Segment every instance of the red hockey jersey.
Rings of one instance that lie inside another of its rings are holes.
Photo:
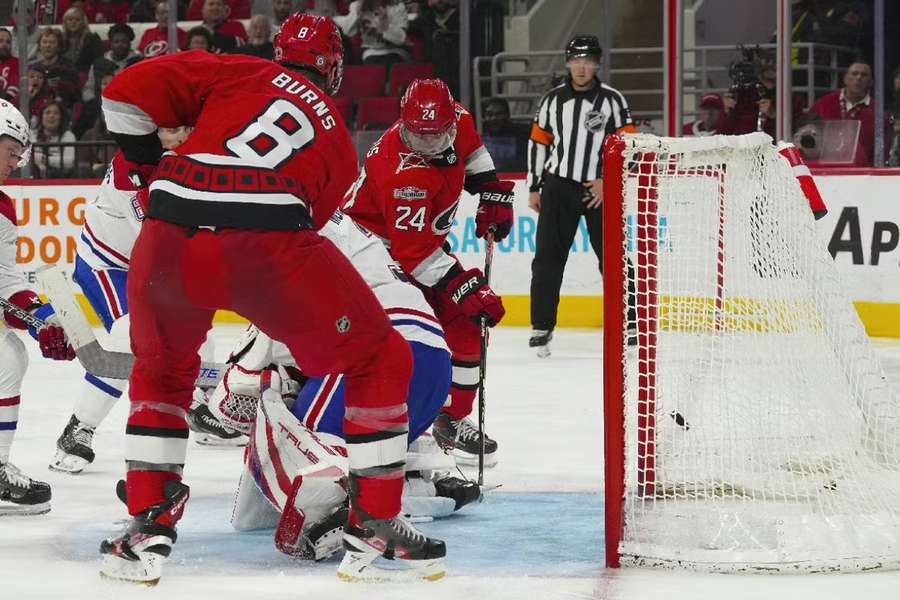
[[[429,160],[411,151],[401,139],[399,120],[369,150],[359,177],[347,194],[343,210],[358,223],[382,238],[388,246],[391,254],[405,272],[425,286],[435,286],[457,261],[441,248],[451,228],[463,188],[474,190],[479,183],[496,179],[493,162],[483,145],[470,113],[457,103],[457,134],[453,149],[437,159]]]
[[[357,173],[356,149],[331,99],[301,75],[267,60],[243,55],[215,55],[202,51],[191,51],[144,60],[120,72],[103,92],[103,107],[110,132],[139,136],[153,133],[159,127],[191,126],[195,128],[185,143],[163,156],[151,187],[148,216],[180,224],[272,230],[290,230],[308,226],[307,209],[318,229],[333,215]]]

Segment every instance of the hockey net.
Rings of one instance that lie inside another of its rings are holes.
[[[852,304],[844,290],[792,169],[764,134],[677,139],[640,135],[613,138],[605,153],[605,246],[604,269],[607,565],[676,566],[714,571],[813,572],[897,568],[900,558],[900,409]],[[637,325],[637,346],[627,345],[629,322]]]

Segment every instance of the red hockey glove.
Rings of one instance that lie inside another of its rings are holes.
[[[29,311],[42,305],[41,301],[37,294],[29,290],[22,290],[11,295],[8,299],[11,303],[24,310]],[[28,324],[10,313],[4,313],[0,308],[0,314],[8,325],[13,328],[23,330],[28,329]]]
[[[505,314],[501,298],[488,286],[481,270],[476,268],[459,273],[447,283],[446,290],[452,301],[460,307],[464,313],[478,324],[482,316],[486,317],[488,326],[492,327],[499,323]]]
[[[34,339],[38,341],[43,357],[55,360],[72,361],[76,356],[73,348],[68,342],[67,337],[52,306],[48,304],[44,304],[34,311],[34,316],[44,321],[45,325],[39,329],[29,326],[29,332]]]
[[[513,223],[514,215],[513,211],[514,185],[513,181],[494,181],[483,184],[479,189],[479,204],[476,215],[476,237],[485,238],[490,230],[494,231],[495,242],[503,239],[510,233]]]

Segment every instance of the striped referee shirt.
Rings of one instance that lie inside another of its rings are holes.
[[[622,131],[634,132],[635,130],[625,98],[620,92],[598,80],[592,89],[585,91],[575,91],[569,79],[549,91],[541,100],[530,134],[528,153],[528,185],[530,191],[540,191],[545,173],[579,182],[584,182],[602,177],[602,164],[603,146],[606,136]]]

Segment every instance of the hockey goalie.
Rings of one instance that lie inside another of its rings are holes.
[[[251,326],[238,342],[229,359],[230,368],[210,399],[209,409],[223,423],[250,436],[231,522],[239,530],[277,527],[275,541],[280,551],[296,557],[323,560],[341,550],[341,533],[347,517],[347,494],[344,486],[347,469],[346,453],[343,446],[344,386],[341,374],[309,379],[301,375],[288,349]],[[479,485],[450,475],[456,466],[454,458],[444,453],[427,433],[448,396],[451,376],[449,354],[440,325],[420,292],[408,282],[375,236],[338,211],[320,231],[352,261],[389,315],[392,324],[410,345],[414,366],[407,400],[410,445],[406,464],[403,513],[414,518],[444,517],[481,498]]]

